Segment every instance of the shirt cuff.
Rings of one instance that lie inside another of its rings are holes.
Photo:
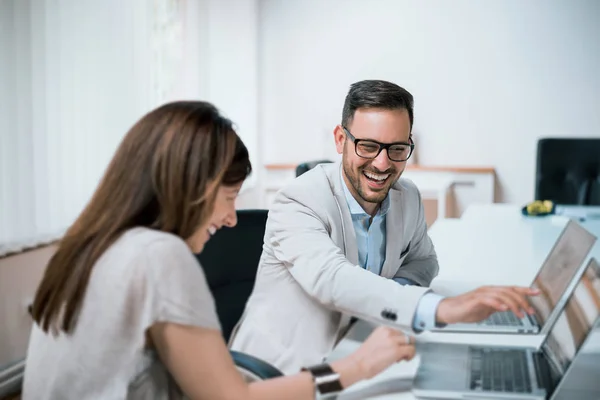
[[[444,299],[444,296],[439,295],[432,292],[429,292],[422,296],[418,304],[413,323],[413,329],[417,332],[421,332],[425,330],[430,330],[438,326],[436,324],[436,314],[439,303]]]
[[[394,281],[400,284],[405,285],[418,285],[417,283],[407,278],[397,277],[398,278],[393,278]]]

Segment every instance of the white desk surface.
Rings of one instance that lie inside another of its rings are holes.
[[[521,214],[519,206],[507,204],[474,204],[467,209],[459,220],[465,230],[471,232],[480,231],[485,234],[484,226],[499,227],[504,232],[513,231],[515,226],[520,227],[521,233],[530,235],[535,248],[528,251],[545,253],[545,247],[553,244],[561,230],[569,219],[563,216],[526,217]],[[590,219],[582,220],[574,219],[598,238],[594,246],[589,253],[589,257],[595,257],[600,260],[600,219]],[[541,234],[528,231],[528,229],[543,230]],[[431,234],[438,222],[434,222],[429,233]],[[442,235],[444,241],[447,236]],[[594,209],[599,207],[591,207]]]
[[[520,212],[520,206],[496,204],[470,206],[460,219],[445,219],[436,221],[428,231],[436,247],[440,268],[439,276],[430,285],[437,292],[448,295],[463,292],[485,284],[504,285],[529,285],[569,219],[560,216],[540,217],[523,217]],[[414,360],[394,365],[373,379],[355,384],[336,398],[340,399],[415,399],[409,389],[419,362],[418,354]],[[443,332],[424,332],[417,337],[420,341],[529,346],[538,347],[545,337],[538,335],[471,334]],[[346,338],[340,342],[329,358],[336,359],[348,354],[358,347],[373,327],[361,321],[353,327]],[[583,226],[599,238],[590,254],[600,259],[600,221],[581,222]],[[594,344],[600,343],[600,331],[594,333]]]

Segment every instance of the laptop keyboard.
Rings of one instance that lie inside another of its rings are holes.
[[[478,325],[488,325],[495,326],[499,325],[506,326],[524,326],[522,320],[515,315],[512,311],[508,311],[504,312],[496,312],[486,319],[482,321],[478,322]]]
[[[471,365],[470,378],[470,389],[478,391],[512,392],[515,393],[530,393],[532,390],[530,377],[528,371],[526,351],[516,350],[486,349],[481,348],[470,348]]]

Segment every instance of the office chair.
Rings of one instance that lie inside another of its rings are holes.
[[[215,301],[224,339],[228,342],[235,326],[240,319],[253,288],[263,246],[263,242],[268,212],[267,210],[255,209],[257,210],[237,210],[238,224],[232,228],[222,228],[206,243],[202,252],[196,256],[205,273],[208,284]],[[267,379],[283,375],[279,370],[267,363],[250,355],[234,351],[230,351],[236,365],[247,380]]]
[[[309,161],[301,163],[302,164],[297,165],[295,172],[297,177],[308,171],[313,168],[317,165],[323,163],[331,163],[334,161],[328,160],[318,160],[314,161]]]
[[[594,138],[546,138],[538,140],[537,151],[535,200],[552,200],[555,204],[576,205],[600,205],[600,139]]]
[[[237,368],[247,382],[251,382],[260,380],[264,380],[273,378],[283,376],[283,373],[269,363],[245,353],[232,350],[229,351]]]

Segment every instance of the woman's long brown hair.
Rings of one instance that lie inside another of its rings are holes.
[[[56,252],[49,262],[33,302],[32,315],[37,324],[46,332],[51,328],[56,332],[60,330],[69,333],[74,329],[94,264],[111,245],[128,229],[141,226],[172,233],[186,240],[209,219],[213,211],[217,190],[220,184],[230,185],[241,182],[252,172],[247,150],[234,130],[230,121],[220,115],[217,109],[208,102],[170,102],[152,111],[139,120],[125,136],[89,203],[62,239]]]

